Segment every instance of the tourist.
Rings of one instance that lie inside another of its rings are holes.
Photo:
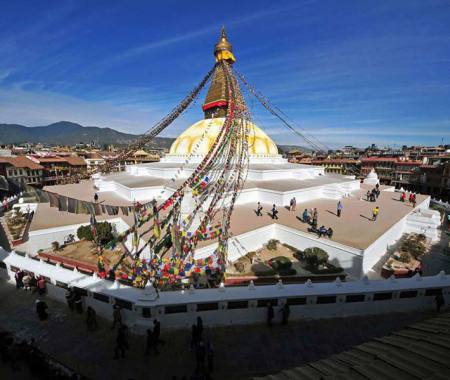
[[[308,220],[309,218],[307,209],[305,207],[305,211],[304,209],[302,216],[302,219],[304,223],[308,223]]]
[[[88,306],[86,315],[86,319],[87,327],[88,331],[94,331],[97,329],[98,325],[96,317],[96,313],[94,309],[90,306]]]
[[[406,193],[404,192],[402,192],[400,199],[401,202],[405,202],[406,200]]]
[[[366,194],[366,199],[367,201],[371,201],[370,198],[371,194],[372,193],[368,190]]]
[[[256,211],[256,215],[259,216],[263,216],[262,212],[263,208],[260,202],[258,202]]]
[[[42,276],[41,275],[38,281],[37,280],[37,284],[38,294],[40,295],[44,295],[46,292],[46,282],[44,277]],[[30,279],[30,289],[31,287],[32,279]]]
[[[32,292],[34,293],[38,287],[38,282],[34,274],[31,274],[29,284],[29,286]]]
[[[436,296],[434,300],[436,304],[436,311],[439,313],[441,309],[445,304],[445,300],[443,296],[442,291],[440,291]]]
[[[71,311],[74,311],[74,295],[73,288],[71,287],[67,289],[65,295],[66,301]]]
[[[271,211],[272,213],[271,215],[272,219],[277,219],[277,220],[279,219],[277,215],[278,213],[278,211],[275,204],[273,204],[273,207]]]
[[[212,373],[214,370],[214,348],[212,343],[211,340],[208,340],[206,347],[207,364],[209,373]]]
[[[24,287],[23,281],[24,273],[23,271],[19,269],[15,274],[16,289],[19,289]]]
[[[30,287],[30,283],[31,277],[29,273],[25,273],[22,280],[23,282],[23,286],[24,290],[28,290],[27,291],[31,289]]]
[[[79,292],[75,292],[74,299],[74,303],[75,309],[80,315],[83,311],[83,301],[80,293]]]
[[[411,200],[412,204],[412,207],[415,208],[416,206],[416,195],[414,194],[412,194],[412,202]]]
[[[45,302],[38,299],[35,301],[36,307],[36,313],[38,314],[39,320],[41,320],[42,321],[47,319],[48,318],[48,314],[46,310],[49,308]]]
[[[269,327],[272,327],[272,321],[274,317],[274,311],[273,307],[270,302],[268,303],[267,304],[267,323]]]
[[[282,325],[286,325],[287,324],[290,313],[290,308],[287,302],[286,302],[282,308],[281,307],[280,311],[282,315]]]
[[[327,235],[330,240],[333,236],[334,231],[333,230],[330,226],[327,231]]]
[[[343,205],[340,200],[339,202],[338,200],[337,209],[337,216],[340,217],[343,209]]]
[[[160,323],[156,318],[154,321],[154,325],[153,332],[154,342],[156,346],[160,343],[163,344],[166,342],[160,339],[160,334],[161,330]]]
[[[318,230],[318,237],[320,238],[325,235],[327,235],[328,230],[327,229],[323,224]]]
[[[379,213],[379,208],[377,205],[372,211],[372,221],[376,221]]]
[[[128,337],[128,330],[126,325],[122,324],[119,328],[118,333],[116,340],[116,345],[114,350],[115,356],[114,354],[114,359],[118,359],[119,358],[119,354],[120,352],[122,358],[126,357],[125,356],[125,352],[128,348],[129,350]]]
[[[115,304],[113,308],[113,324],[111,328],[111,329],[115,329],[117,323],[119,326],[122,325],[122,320],[121,309],[119,305]]]
[[[295,211],[296,209],[296,198],[294,197],[290,200],[290,204],[289,209],[291,211]]]
[[[202,338],[203,330],[203,322],[201,317],[199,315],[197,318],[197,329],[199,340],[203,339]]]
[[[318,222],[318,213],[317,208],[314,208],[313,213],[312,222],[312,226],[314,229],[317,228]]]

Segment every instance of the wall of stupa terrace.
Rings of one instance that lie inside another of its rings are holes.
[[[66,286],[74,286],[84,293],[83,301],[85,307],[92,306],[98,314],[107,319],[112,319],[112,308],[115,303],[121,303],[124,322],[138,333],[145,334],[145,330],[152,324],[154,318],[158,318],[165,328],[189,328],[199,315],[207,326],[221,325],[263,323],[266,319],[268,302],[272,303],[276,311],[287,302],[290,306],[290,319],[318,319],[434,309],[435,305],[434,298],[438,292],[442,292],[447,305],[450,301],[450,276],[442,272],[436,276],[420,277],[418,274],[412,278],[401,279],[369,280],[365,278],[359,281],[323,283],[285,284],[281,282],[274,285],[235,287],[224,287],[213,289],[171,291],[161,292],[158,298],[151,289],[141,290],[74,271],[52,265],[13,253],[9,254],[0,249],[0,258],[6,268],[0,268],[0,277],[14,282],[14,273],[18,268],[47,277],[48,296],[65,303],[64,295]]]

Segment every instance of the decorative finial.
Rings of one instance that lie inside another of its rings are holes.
[[[226,34],[225,27],[226,26],[222,25],[221,30],[221,38],[225,38],[225,39],[227,38]]]

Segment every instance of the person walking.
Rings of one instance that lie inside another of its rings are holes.
[[[120,352],[122,358],[125,358],[125,351],[129,348],[128,339],[128,333],[126,325],[122,324],[119,328],[118,333],[116,340],[116,345],[114,351],[114,359],[118,359],[119,358],[119,354]]]
[[[256,215],[259,216],[263,216],[262,212],[263,208],[260,202],[258,202],[256,211]]]
[[[275,204],[274,203],[271,211],[272,213],[271,217],[272,215],[272,219],[277,219],[277,220],[279,219],[277,215],[278,213],[278,211]]]
[[[309,218],[307,209],[305,207],[305,211],[304,209],[302,216],[302,219],[304,223],[308,223],[308,218]]]
[[[201,317],[199,315],[197,318],[197,329],[199,340],[203,339],[202,338],[203,330],[203,322]]]
[[[411,200],[412,204],[412,207],[415,208],[416,206],[416,195],[414,194],[412,194],[412,202]]]
[[[379,208],[377,205],[372,211],[372,221],[376,221],[379,213]]]
[[[442,294],[442,292],[440,292],[436,295],[435,299],[436,307],[436,311],[439,313],[441,309],[445,304],[445,300]]]
[[[23,280],[23,278],[25,274],[22,270],[18,270],[15,274],[16,288],[16,289],[20,289],[24,287]]]
[[[74,300],[75,310],[80,314],[82,314],[83,310],[83,301],[80,293],[79,292],[75,292]]]
[[[165,344],[165,343],[166,342],[160,339],[161,327],[160,323],[156,318],[154,321],[153,335],[154,339],[154,343],[157,348],[158,343]]]
[[[36,312],[38,316],[40,321],[46,320],[48,318],[48,314],[47,311],[48,307],[46,303],[45,302],[38,299],[35,301],[36,307]]]
[[[273,307],[270,302],[268,303],[267,304],[267,323],[269,327],[272,327],[272,321],[274,317],[274,311]]]
[[[295,213],[296,209],[296,203],[297,205],[296,199],[297,198],[293,197],[293,200],[292,211],[294,211]]]
[[[280,311],[282,315],[282,325],[286,325],[287,324],[290,313],[290,307],[287,302],[286,302],[283,306]]]
[[[40,276],[38,282],[37,280],[37,284],[38,294],[40,295],[44,295],[46,292],[46,282],[43,276]]]
[[[94,309],[90,306],[88,306],[86,314],[86,319],[87,327],[88,331],[95,331],[98,327],[98,325],[96,317],[96,313]]]
[[[119,305],[114,305],[113,312],[113,324],[111,328],[111,329],[115,329],[117,323],[120,326],[122,324],[122,320],[121,309]]]
[[[314,208],[313,212],[312,225],[313,228],[317,228],[318,222],[318,213],[317,208]]]
[[[337,208],[337,216],[340,217],[341,217],[342,212],[343,208],[343,205],[341,201],[338,201]]]
[[[67,289],[65,295],[66,301],[70,310],[73,311],[74,311],[74,295],[73,288],[71,287]]]

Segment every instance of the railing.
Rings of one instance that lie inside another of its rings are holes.
[[[280,307],[287,303],[291,309],[292,319],[309,318],[326,318],[416,310],[432,308],[436,295],[442,294],[448,303],[450,299],[450,276],[442,272],[435,276],[420,277],[418,274],[412,278],[402,279],[370,280],[366,277],[359,281],[342,282],[338,277],[333,283],[313,283],[310,279],[302,284],[284,284],[281,280],[275,285],[254,286],[253,282],[244,287],[221,287],[213,289],[196,289],[192,287],[178,291],[162,292],[157,296],[153,289],[138,289],[123,285],[118,282],[105,281],[79,272],[76,268],[72,271],[24,256],[10,255],[4,261],[10,278],[14,278],[14,272],[20,269],[40,275],[46,276],[48,280],[49,294],[64,301],[64,289],[72,285],[83,296],[85,304],[94,307],[100,315],[111,319],[113,304],[120,304],[126,312],[127,323],[138,328],[147,324],[150,318],[162,319],[165,326],[174,328],[189,327],[199,313],[210,324],[220,325],[257,323],[265,321],[268,303],[275,308]]]

